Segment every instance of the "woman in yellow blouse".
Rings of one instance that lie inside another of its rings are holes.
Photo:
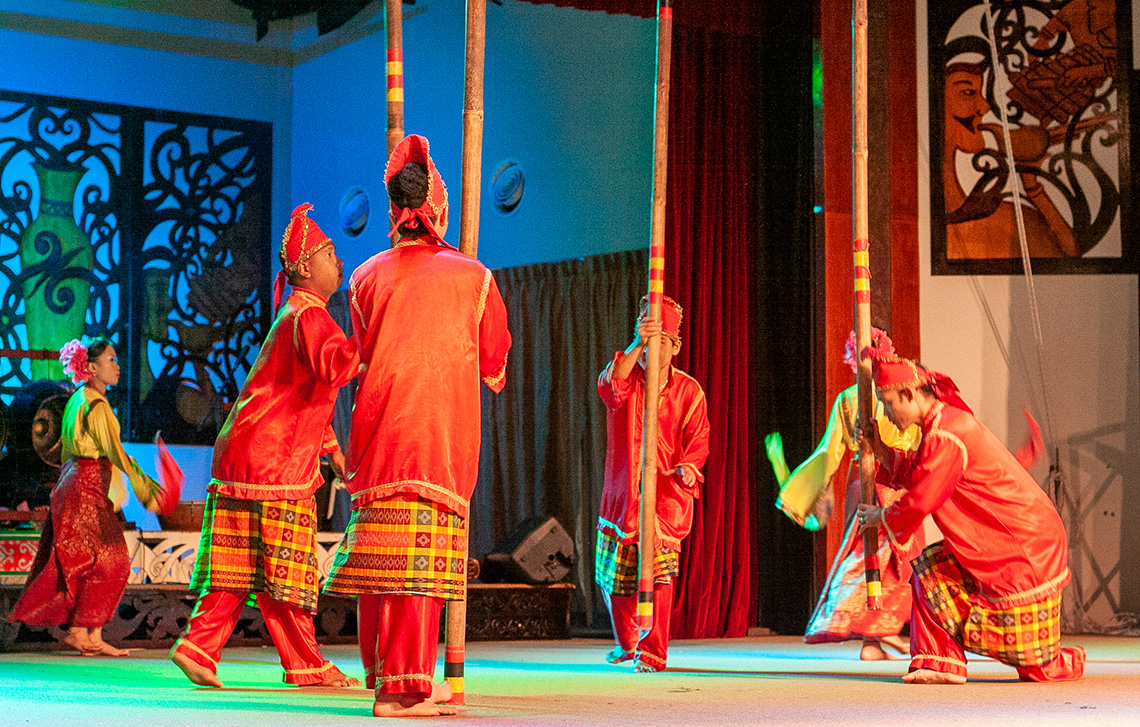
[[[121,475],[128,477],[138,499],[150,509],[157,512],[164,496],[161,489],[122,448],[119,424],[105,396],[107,387],[118,384],[121,371],[111,341],[99,337],[86,346],[77,340],[66,344],[59,355],[65,370],[79,386],[68,402],[62,418],[62,474],[51,495],[51,516],[45,527],[27,583],[8,620],[34,625],[66,625],[69,630],[64,642],[86,655],[124,656],[128,653],[102,641],[101,628],[115,614],[129,574],[129,557],[117,513],[127,498]]]
[[[903,653],[907,651],[906,643],[898,635],[909,619],[911,607],[910,559],[918,555],[925,543],[920,533],[906,553],[893,552],[887,539],[880,534],[879,556],[883,593],[883,609],[867,611],[865,599],[863,542],[852,516],[860,496],[858,467],[851,466],[847,480],[845,534],[805,633],[806,643],[836,642],[862,637],[863,645],[860,655],[865,661],[895,658],[882,649],[884,643]],[[804,528],[815,531],[827,525],[834,505],[833,479],[846,452],[857,452],[856,431],[857,392],[854,385],[836,397],[824,436],[813,454],[793,471],[789,472],[778,432],[766,436],[767,453],[780,484],[780,493],[775,505]],[[882,439],[888,446],[903,451],[915,449],[921,436],[916,426],[900,432],[884,415],[882,404],[875,399],[875,419]],[[872,334],[872,348],[877,352],[893,352],[893,344],[885,332],[875,327]],[[896,500],[902,493],[876,483],[876,497],[884,508]],[[856,366],[854,332],[847,343],[845,361],[854,371]]]

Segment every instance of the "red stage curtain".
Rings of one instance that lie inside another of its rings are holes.
[[[697,502],[692,533],[682,550],[680,578],[676,584],[673,635],[679,638],[742,636],[756,622],[758,579],[755,515],[757,506],[750,459],[755,434],[750,430],[750,315],[751,257],[758,238],[758,204],[754,181],[758,175],[758,84],[755,72],[759,56],[756,38],[675,26],[671,83],[666,241],[666,292],[685,308],[682,334],[686,337],[677,364],[701,382],[709,402],[711,450],[702,497]]]

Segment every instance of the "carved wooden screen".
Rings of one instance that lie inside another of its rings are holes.
[[[111,395],[127,438],[147,441],[159,428],[170,443],[211,444],[246,375],[270,322],[269,270],[270,266],[271,124],[105,103],[0,91],[0,348],[22,351],[53,351],[75,336],[110,335],[118,353],[124,376]],[[0,355],[0,395],[8,397],[34,378],[64,378],[57,361]]]

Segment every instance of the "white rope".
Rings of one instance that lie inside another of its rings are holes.
[[[999,90],[999,60],[996,39],[996,23],[990,0],[984,0],[994,87],[994,96],[1000,115],[1009,177],[1013,188],[1015,215],[1032,321],[1040,379],[1047,448],[1055,451],[1047,385],[1044,364],[1044,345],[1039,312],[1021,203],[1024,193],[1013,152],[1006,104],[1001,101],[1008,89]],[[1059,463],[1053,460],[1053,468],[1057,467]]]

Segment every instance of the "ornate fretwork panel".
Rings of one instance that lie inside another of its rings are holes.
[[[75,336],[111,334],[123,366],[123,378],[113,399],[129,439],[147,440],[160,428],[171,443],[211,443],[248,372],[269,324],[271,129],[270,124],[0,91],[0,349],[52,351]],[[63,378],[58,362],[0,356],[0,395],[9,396],[33,378]]]

